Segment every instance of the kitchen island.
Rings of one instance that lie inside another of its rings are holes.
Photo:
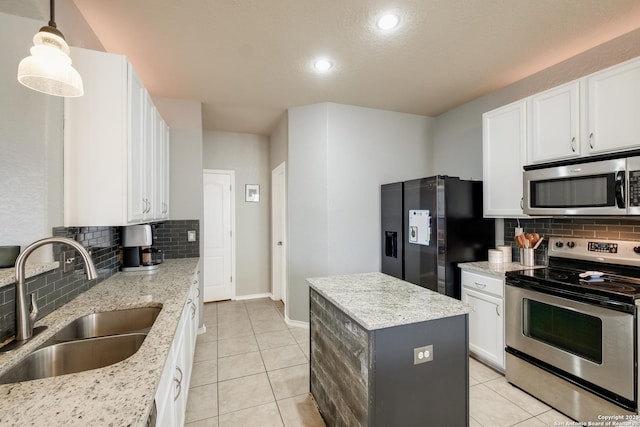
[[[18,426],[145,426],[153,408],[157,389],[175,337],[186,304],[190,304],[189,296],[193,286],[199,258],[168,260],[154,273],[119,273],[90,289],[55,311],[36,322],[36,326],[47,326],[46,330],[33,338],[21,348],[0,354],[0,374],[4,373],[74,319],[90,313],[141,307],[163,307],[139,350],[130,357],[119,363],[93,370],[30,381],[0,385],[0,425]]]
[[[435,425],[444,426],[468,426],[468,306],[454,299],[381,273],[360,274],[307,279],[310,284],[310,390],[327,425],[372,426],[388,426],[392,425],[413,426]]]

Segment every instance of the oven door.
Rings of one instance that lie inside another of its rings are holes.
[[[524,201],[523,210],[525,214],[540,215],[623,215],[627,214],[626,169],[626,158],[615,159],[569,165],[549,167],[524,171],[523,186]]]
[[[528,289],[507,285],[506,290],[506,345],[556,368],[632,401],[635,401],[634,378],[634,315],[616,311]]]

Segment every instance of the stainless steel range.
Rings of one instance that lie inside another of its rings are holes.
[[[612,416],[622,416],[617,421],[630,421],[632,425],[640,425],[632,415],[637,413],[637,354],[638,350],[636,300],[640,299],[640,242],[569,238],[551,238],[549,244],[549,267],[542,269],[506,273],[506,377],[508,381],[578,421],[600,422],[610,420]]]

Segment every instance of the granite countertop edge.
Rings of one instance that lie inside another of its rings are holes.
[[[459,263],[458,266],[461,270],[466,271],[483,273],[498,276],[504,278],[506,272],[545,268],[545,265],[525,266],[517,262],[501,263],[490,263],[487,261],[478,261],[474,262]]]
[[[466,314],[470,313],[470,307],[458,300],[382,273],[381,272],[311,278],[306,279],[312,289],[329,301],[367,330],[370,331]]]
[[[176,332],[192,283],[192,277],[198,266],[199,258],[167,260],[155,273],[117,273],[38,321],[35,326],[47,326],[46,330],[19,349],[5,353],[0,353],[0,375],[8,370],[71,321],[83,315],[95,312],[162,305],[162,309],[141,347],[135,354],[121,362],[99,369],[20,383],[0,385],[0,394],[4,396],[0,401],[0,424],[18,426],[33,425],[64,426],[111,425],[145,426],[154,402],[156,390]]]

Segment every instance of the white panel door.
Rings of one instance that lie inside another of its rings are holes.
[[[232,299],[235,295],[233,280],[233,253],[232,226],[233,200],[232,196],[233,172],[217,172],[205,171],[203,175],[204,227],[204,302]]]

